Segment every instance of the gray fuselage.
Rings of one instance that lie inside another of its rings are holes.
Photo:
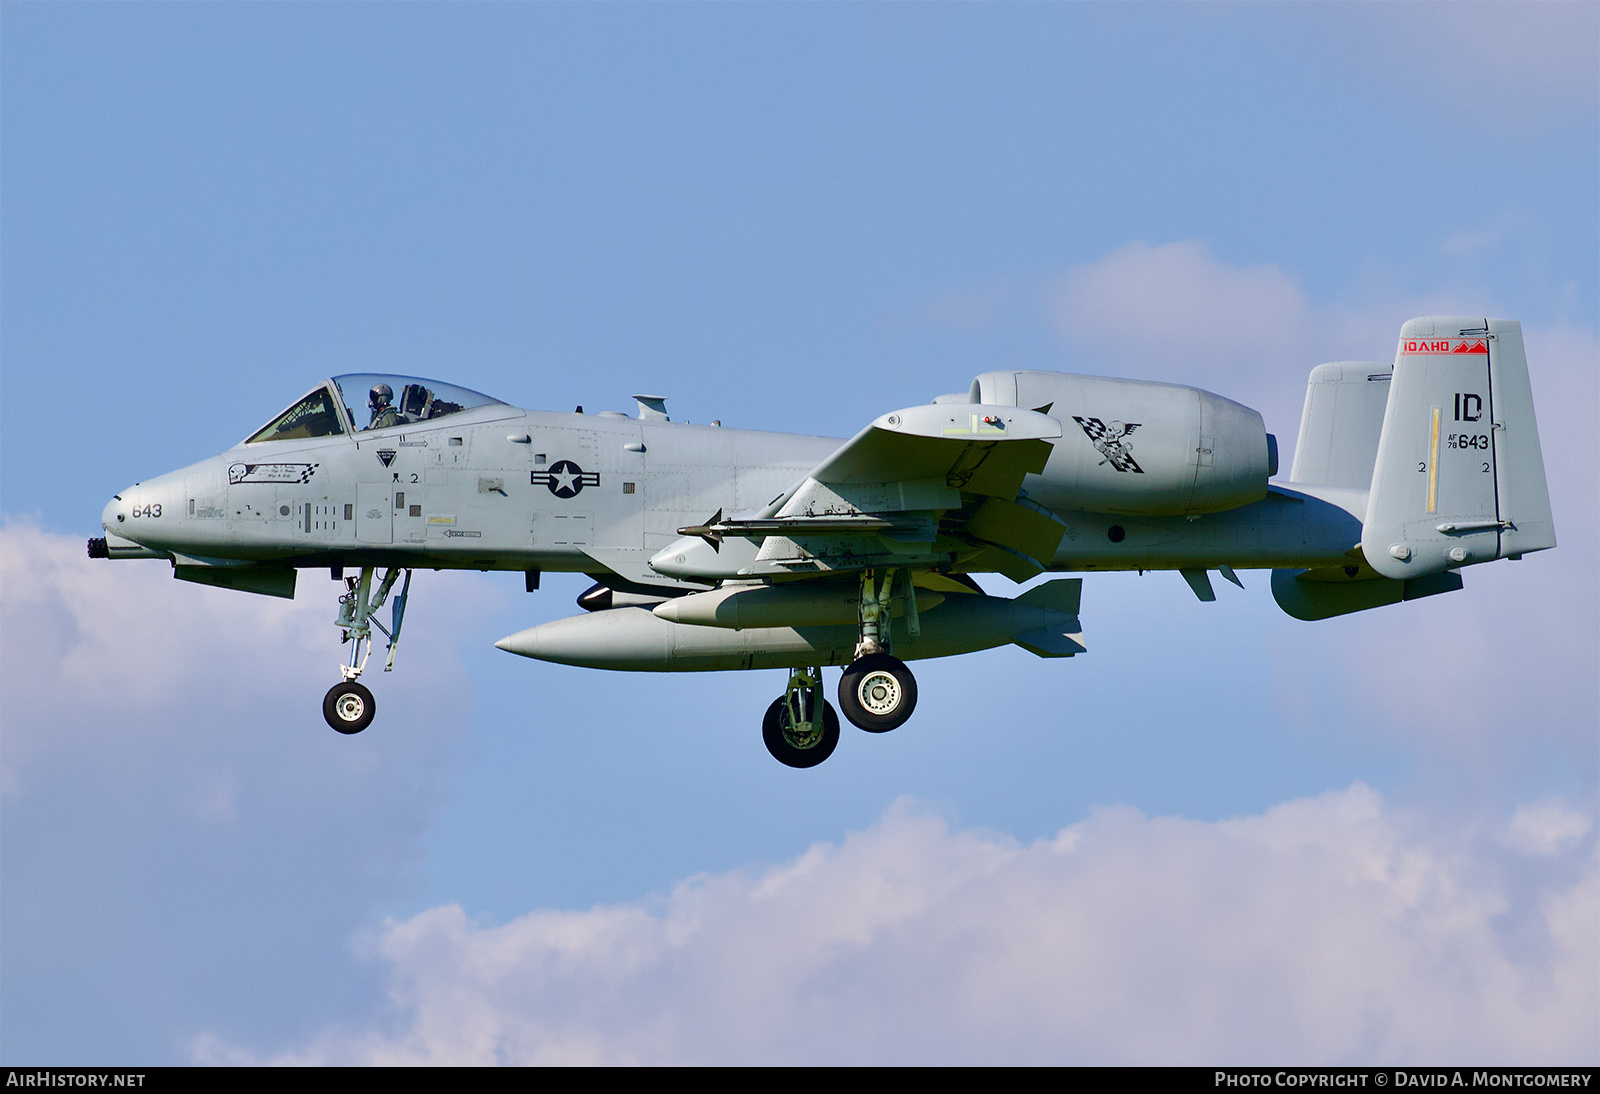
[[[790,489],[842,443],[835,439],[598,414],[528,411],[494,403],[428,422],[309,439],[253,441],[183,469],[144,481],[119,493],[102,514],[107,532],[159,554],[185,556],[199,563],[240,559],[293,568],[331,565],[595,572],[608,569],[630,580],[651,580],[647,559],[678,539],[678,530],[721,510],[730,514],[758,509]],[[1163,516],[1111,513],[1067,508],[1048,468],[1023,483],[1029,495],[1048,497],[1066,529],[1050,568],[1071,571],[1233,566],[1238,569],[1342,565],[1360,539],[1366,491],[1274,485],[1262,500],[1219,512]]]

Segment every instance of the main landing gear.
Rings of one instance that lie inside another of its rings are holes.
[[[401,568],[388,568],[375,591],[372,586],[376,568],[363,567],[359,577],[343,578],[347,592],[340,597],[340,612],[335,624],[343,630],[342,642],[351,643],[349,664],[340,667],[344,680],[329,690],[324,699],[323,714],[330,727],[343,734],[359,733],[370,725],[376,713],[376,703],[370,691],[357,681],[363,672],[372,648],[372,627],[376,627],[389,638],[385,672],[392,670],[401,629],[411,576],[411,570],[404,570],[404,582],[394,598],[390,628],[371,616],[385,603],[402,572]]]
[[[837,746],[840,734],[837,714],[822,696],[821,668],[793,669],[785,694],[771,704],[763,720],[763,739],[770,753],[783,764],[797,768],[814,767],[828,758]]]
[[[838,699],[845,716],[851,723],[868,732],[881,733],[896,729],[911,717],[917,701],[917,687],[914,677],[905,664],[887,653],[874,653],[859,658],[844,670],[838,689]]]
[[[837,691],[840,709],[851,723],[867,732],[884,733],[899,727],[911,717],[917,702],[917,683],[908,667],[889,652],[895,571],[863,573],[860,606],[860,636],[853,661],[844,671]],[[790,767],[813,767],[829,757],[839,741],[838,719],[832,706],[821,699],[821,669],[793,669],[785,694],[772,703],[763,721],[763,738],[771,754]],[[911,637],[921,635],[910,571],[903,570],[906,628]]]
[[[901,726],[913,714],[918,696],[915,680],[907,666],[889,652],[892,641],[891,606],[895,596],[896,570],[879,571],[867,570],[861,576],[859,619],[860,633],[853,662],[845,669],[838,690],[839,705],[850,722],[867,732],[886,732]],[[903,576],[904,619],[908,635],[920,636],[920,624],[911,572],[907,569],[897,572]]]

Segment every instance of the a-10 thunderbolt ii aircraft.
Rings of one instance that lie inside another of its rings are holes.
[[[543,571],[586,572],[597,582],[577,600],[585,612],[500,639],[501,650],[560,664],[639,672],[787,668],[788,685],[765,713],[763,739],[780,762],[806,768],[825,760],[839,741],[838,715],[821,694],[823,667],[844,666],[837,693],[845,717],[868,732],[893,730],[913,714],[918,690],[906,662],[1013,644],[1047,659],[1086,652],[1079,616],[1081,578],[1055,578],[1011,598],[986,594],[970,575],[995,571],[1020,584],[1047,572],[1177,570],[1200,600],[1213,600],[1210,571],[1237,582],[1236,569],[1270,569],[1273,596],[1288,614],[1309,621],[1461,589],[1463,568],[1556,545],[1519,323],[1474,317],[1428,317],[1405,323],[1393,361],[1327,363],[1312,370],[1291,475],[1277,484],[1277,444],[1257,411],[1195,387],[1039,371],[981,374],[966,392],[880,415],[849,441],[671,422],[659,397],[638,396],[639,414],[528,411],[450,384],[404,376],[344,375],[323,382],[226,453],[124,489],[103,510],[104,538],[89,541],[92,557],[169,559],[177,578],[268,595],[293,597],[299,569],[327,568],[340,583],[338,624],[350,653],[323,707],[333,729],[356,734],[373,720],[375,700],[359,681],[379,628],[393,665],[413,569],[521,570],[531,592]]]

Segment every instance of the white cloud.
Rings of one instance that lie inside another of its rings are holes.
[[[107,1058],[159,1060],[187,1032],[213,1022],[279,1043],[315,1029],[362,991],[345,947],[376,905],[414,892],[426,833],[454,773],[456,753],[472,731],[472,694],[452,647],[466,617],[491,598],[477,575],[418,575],[396,678],[369,672],[380,706],[378,723],[359,737],[342,737],[322,723],[321,693],[338,678],[339,638],[332,624],[337,589],[321,571],[303,573],[301,599],[286,601],[174,581],[167,563],[87,559],[83,541],[12,523],[0,529],[0,766],[3,770],[4,885],[0,887],[0,964],[5,972],[4,1050],[38,1060],[81,1063],[87,1051]]]
[[[1593,826],[1589,817],[1557,800],[1549,800],[1519,807],[1507,827],[1502,840],[1508,845],[1527,854],[1542,857],[1551,857],[1567,852],[1588,834]]]
[[[1439,314],[1487,314],[1510,318],[1481,287],[1468,284],[1428,293],[1397,294],[1392,287],[1372,288],[1387,276],[1371,270],[1337,302],[1313,302],[1287,272],[1273,264],[1243,267],[1219,260],[1199,240],[1163,244],[1131,243],[1094,262],[1068,269],[1048,294],[1048,308],[1058,334],[1078,355],[1068,370],[1198,385],[1260,409],[1286,456],[1293,451],[1308,373],[1317,363],[1341,360],[1392,360],[1401,324],[1412,317]],[[1586,429],[1571,432],[1570,407],[1591,408],[1600,344],[1592,333],[1568,328],[1543,328],[1524,322],[1531,371],[1548,453],[1562,452],[1550,443],[1591,447]],[[1510,240],[1525,225],[1521,217],[1508,213],[1491,223],[1458,230],[1440,246],[1458,251]]]
[[[332,629],[308,601],[294,602],[175,582],[165,562],[89,560],[83,542],[49,534],[27,524],[12,523],[0,528],[0,667],[6,692],[3,789],[8,796],[23,791],[36,755],[71,740],[79,746],[101,747],[119,739],[194,732],[197,727],[177,719],[151,719],[153,712],[205,695],[225,693],[264,677],[326,674]]]
[[[1293,277],[1276,264],[1240,267],[1217,259],[1201,241],[1159,244],[1131,243],[1097,261],[1072,268],[1059,278],[1049,295],[1049,309],[1058,335],[1080,355],[1074,370],[1193,385],[1214,391],[1259,409],[1287,453],[1292,453],[1308,373],[1316,364],[1338,360],[1390,360],[1402,322],[1416,315],[1448,313],[1463,306],[1443,296],[1396,301],[1390,293],[1374,306],[1315,305]]]
[[[174,581],[169,564],[151,561],[90,560],[81,541],[53,535],[27,524],[13,522],[0,529],[0,584],[4,589],[3,659],[14,692],[37,697],[40,702],[102,707],[113,710],[146,709],[165,703],[200,674],[233,675],[247,658],[254,664],[262,646],[270,644],[291,672],[326,650],[331,613],[308,602],[250,595]]]
[[[1057,319],[1064,338],[1110,351],[1117,357],[1150,354],[1174,355],[1181,359],[1285,354],[1295,346],[1310,309],[1304,293],[1282,269],[1272,264],[1245,269],[1217,262],[1202,243],[1191,241],[1152,246],[1143,242],[1128,244],[1096,263],[1069,271],[1058,292]]]
[[[1319,49],[1350,64],[1347,73],[1368,86],[1391,92],[1397,88],[1498,124],[1524,128],[1552,113],[1592,112],[1600,89],[1600,62],[1595,51],[1600,43],[1600,13],[1594,4],[1515,2],[1416,5],[1386,4],[1300,9],[1292,15],[1300,31],[1313,30]]]
[[[1466,228],[1459,228],[1449,233],[1440,245],[1441,254],[1454,258],[1474,258],[1487,254],[1537,230],[1537,226],[1527,214],[1519,209],[1503,213],[1489,223]]]
[[[298,598],[287,600],[175,581],[167,562],[88,559],[83,540],[54,535],[17,521],[0,527],[0,666],[6,695],[3,749],[6,795],[23,792],[35,757],[69,755],[78,749],[167,748],[214,738],[219,727],[253,715],[292,725],[320,721],[320,691],[336,680],[343,653],[333,621],[338,589],[321,570],[301,571]],[[435,656],[472,613],[487,606],[492,594],[468,575],[418,575],[398,662],[413,679],[436,665],[448,680],[455,666]],[[199,811],[225,816],[232,793],[225,777],[196,794]],[[382,696],[385,686],[380,641],[366,680]]]
[[[658,902],[532,913],[498,927],[475,923],[452,904],[386,926],[373,949],[390,970],[395,1023],[390,1033],[331,1031],[283,1063],[831,1063],[1594,1062],[1600,1011],[1600,889],[1593,850],[1570,862],[1582,877],[1546,882],[1539,893],[1505,893],[1480,851],[1419,836],[1370,789],[1360,786],[1217,824],[1111,809],[1027,847],[991,833],[959,831],[901,801],[873,828],[764,872],[694,877]],[[1543,940],[1536,957],[1515,957],[1498,932],[1520,914]],[[211,1037],[196,1048],[202,1060],[245,1059]]]

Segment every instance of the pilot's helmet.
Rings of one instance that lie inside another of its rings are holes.
[[[380,383],[372,387],[369,398],[369,407],[375,411],[391,404],[393,397],[392,387],[385,383]]]

